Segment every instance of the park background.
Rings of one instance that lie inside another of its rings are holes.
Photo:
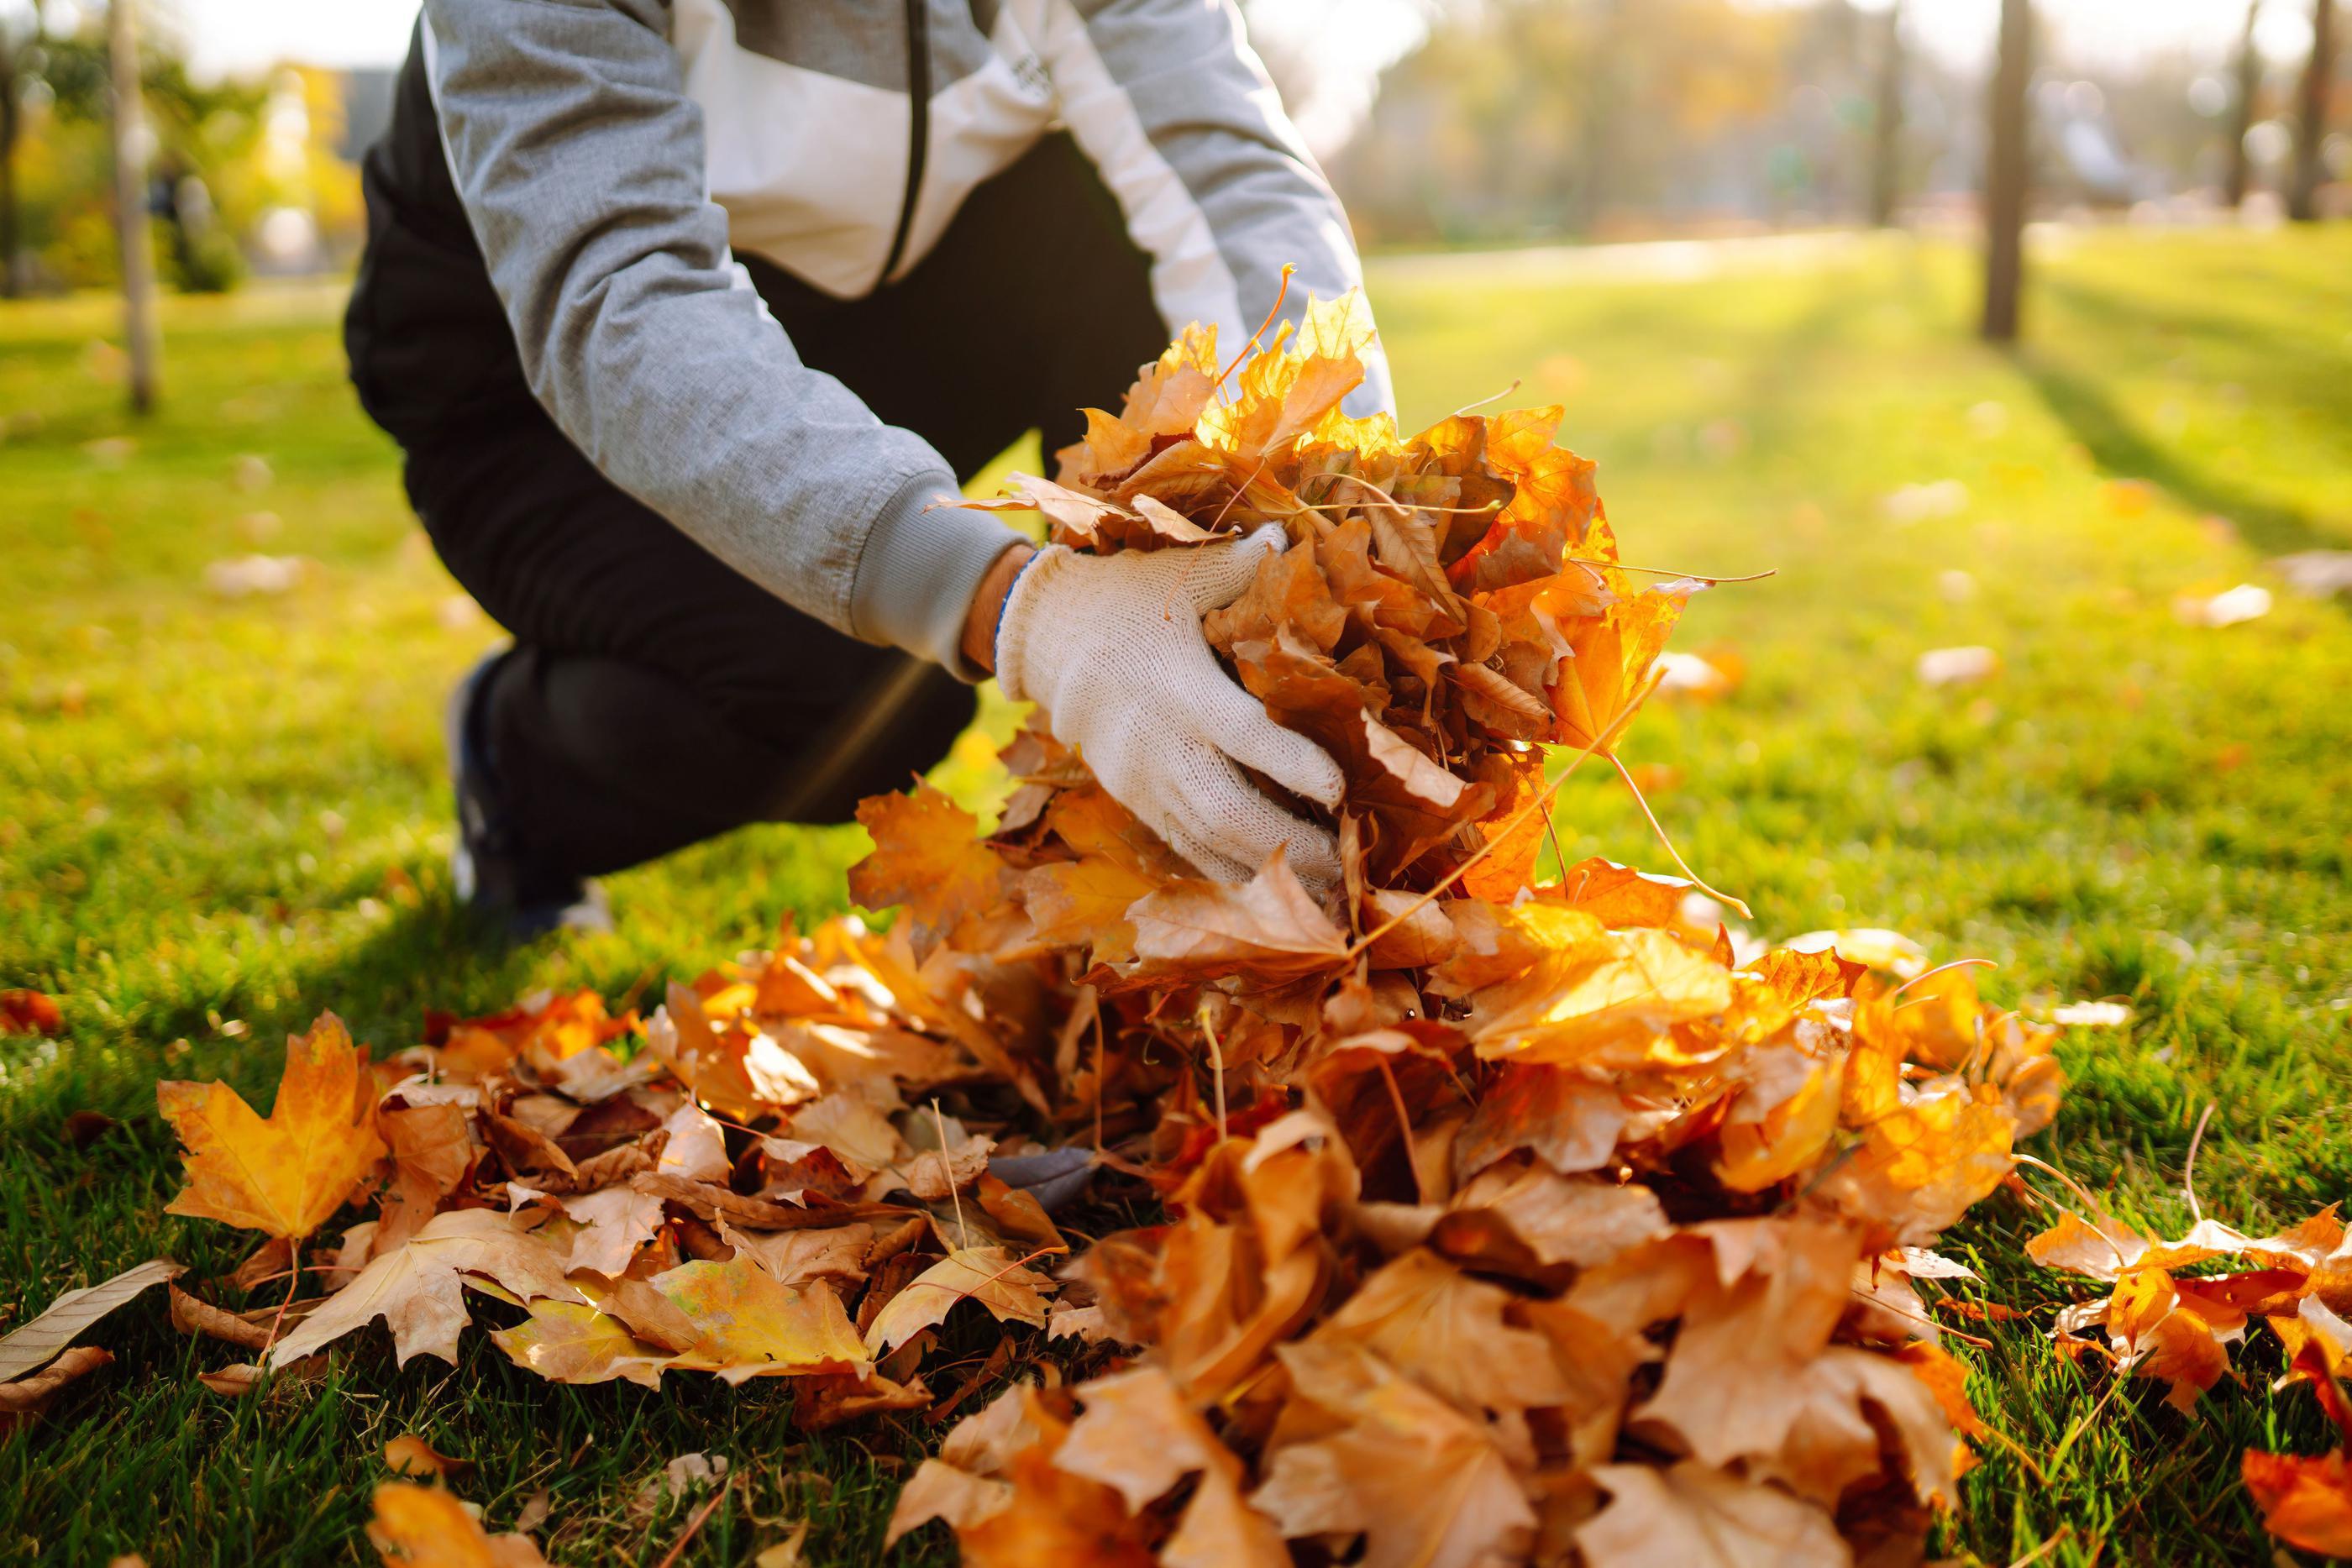
[[[2147,1226],[2182,1225],[2190,1140],[2203,1208],[2256,1230],[2352,1195],[2352,51],[2326,0],[1912,0],[1901,6],[1714,0],[1259,0],[1254,35],[1356,218],[1409,429],[1517,382],[1510,402],[1564,402],[1563,443],[1591,457],[1631,559],[1686,571],[1777,574],[1700,596],[1677,645],[1706,659],[1632,731],[1625,755],[1692,863],[1755,905],[1754,936],[1892,926],[1935,959],[1990,956],[1986,994],[2036,1014],[2105,1000],[2063,1048],[2074,1088],[2040,1151]],[[0,982],[58,998],[59,1033],[0,1035],[0,1328],[158,1250],[208,1274],[233,1263],[233,1237],[158,1215],[176,1179],[152,1081],[219,1075],[265,1099],[279,1037],[331,1006],[382,1050],[411,1042],[426,1007],[484,1012],[542,986],[655,987],[841,906],[858,829],[752,829],[613,881],[619,931],[498,952],[476,945],[451,904],[438,709],[448,683],[497,635],[436,565],[401,498],[396,452],[359,413],[342,375],[336,318],[361,230],[354,159],[383,120],[413,5],[151,0],[136,8],[0,0],[1,182],[0,440]],[[784,1517],[809,1519],[812,1562],[871,1561],[897,1479],[935,1434],[918,1425],[808,1440],[790,1431],[788,1393],[569,1389],[526,1379],[478,1343],[457,1378],[362,1348],[344,1384],[310,1403],[225,1402],[192,1382],[194,1352],[148,1312],[104,1331],[123,1364],[0,1443],[0,1557],[168,1563],[353,1560],[385,1436],[416,1430],[480,1467],[467,1491],[497,1528],[551,1488],[559,1561],[658,1561],[684,1504],[632,1505],[647,1474],[686,1450],[732,1454],[747,1478],[681,1561],[745,1562]],[[1989,1563],[2240,1562],[2271,1554],[2236,1475],[2240,1449],[2323,1447],[2312,1401],[2226,1381],[2189,1416],[2050,1354],[2038,1319],[1990,1316],[1961,1353],[1994,1431],[1943,1545]],[[2030,1217],[1996,1198],[1952,1237],[1990,1304],[2063,1299],[2017,1252]],[[1579,778],[1556,810],[1566,854],[1660,859],[1622,791]],[[976,807],[1003,790],[992,751],[1012,717],[994,703],[940,777]],[[944,1560],[945,1534],[924,1531],[891,1561]]]

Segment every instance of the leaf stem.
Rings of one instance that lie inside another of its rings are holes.
[[[1220,1042],[1209,1014],[1208,998],[1203,995],[1196,1011],[1196,1019],[1206,1039],[1213,1068],[1215,1118],[1218,1142],[1222,1144],[1227,1137],[1227,1115],[1223,1062]]]
[[[1292,275],[1297,271],[1295,265],[1286,263],[1282,267],[1276,298],[1266,318],[1217,379],[1216,387],[1221,390],[1225,382],[1259,344],[1265,334],[1277,319],[1286,295]]]
[[[1709,884],[1687,864],[1654,814],[1641,789],[1622,760],[1612,752],[1610,760],[1672,861],[1696,888],[1737,911],[1743,919],[1753,920],[1752,911],[1745,902]]]

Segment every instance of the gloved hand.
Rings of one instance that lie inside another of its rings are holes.
[[[1221,668],[1202,635],[1202,616],[1241,595],[1264,560],[1286,543],[1280,525],[1268,524],[1242,541],[1097,557],[1051,546],[1028,563],[1005,601],[995,646],[996,674],[1008,695],[1039,703],[1058,739],[1076,747],[1107,790],[1206,875],[1230,883],[1249,880],[1279,844],[1300,880],[1318,893],[1342,875],[1332,835],[1275,805],[1234,765],[1250,766],[1302,798],[1336,808],[1344,784],[1339,767],[1313,742],[1279,726]]]

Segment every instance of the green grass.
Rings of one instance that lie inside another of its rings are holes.
[[[2127,997],[2135,1026],[2070,1040],[2067,1111],[2036,1149],[2151,1225],[2182,1224],[2181,1167],[2198,1113],[2217,1105],[2196,1169],[2205,1211],[2262,1226],[2351,1195],[2352,632],[2346,607],[2281,596],[2269,617],[2218,632],[2181,624],[2175,594],[2261,580],[2266,554],[2352,544],[2352,229],[2071,237],[2038,259],[2025,350],[2003,356],[1971,342],[1969,258],[1937,245],[1862,241],[1811,266],[1669,282],[1605,281],[1528,257],[1383,263],[1373,286],[1410,416],[1432,417],[1527,378],[1511,402],[1565,401],[1564,441],[1592,456],[1632,562],[1776,577],[1702,595],[1679,644],[1738,646],[1749,678],[1721,704],[1654,708],[1632,730],[1627,758],[1681,771],[1654,801],[1694,865],[1754,904],[1759,935],[1874,924],[1905,929],[1937,956],[1995,958],[1986,990],[2006,1003]],[[219,1075],[265,1095],[282,1034],[331,1005],[380,1048],[408,1043],[426,1006],[489,1009],[540,984],[630,986],[759,944],[783,913],[837,910],[856,831],[751,830],[613,881],[619,933],[492,955],[468,945],[450,911],[436,715],[443,688],[495,632],[466,615],[404,510],[394,455],[343,388],[327,293],[172,304],[163,413],[132,426],[96,342],[114,328],[100,300],[0,308],[0,517],[11,590],[0,622],[0,980],[59,995],[67,1035],[0,1040],[0,1329],[66,1289],[163,1250],[210,1274],[242,1249],[223,1227],[163,1218],[175,1171],[152,1081]],[[818,1562],[871,1561],[897,1471],[937,1433],[916,1423],[811,1442],[788,1428],[789,1392],[673,1379],[662,1394],[543,1385],[476,1338],[457,1372],[355,1341],[326,1393],[274,1406],[225,1403],[188,1377],[221,1354],[173,1335],[150,1301],[94,1333],[121,1359],[0,1450],[0,1552],[80,1563],[134,1550],[161,1563],[354,1559],[383,1438],[414,1428],[480,1465],[467,1491],[503,1528],[532,1490],[552,1488],[559,1557],[653,1563],[681,1529],[683,1509],[632,1519],[630,1494],[675,1453],[724,1452],[756,1487],[716,1513],[685,1561],[739,1563],[804,1514]],[[2235,1473],[2244,1446],[2323,1446],[2311,1396],[2267,1392],[2276,1353],[2258,1343],[2191,1419],[2048,1355],[2034,1322],[1967,1348],[1976,1401],[2011,1445],[1990,1444],[1943,1545],[2000,1564],[2072,1528],[2046,1562],[2238,1562],[2269,1555]],[[2070,1292],[2018,1259],[2032,1218],[2001,1197],[1950,1239],[2005,1302],[2049,1303]],[[1580,777],[1559,811],[1566,852],[1663,863],[1621,793]],[[224,602],[202,586],[205,563],[255,549],[310,557],[316,570],[286,596]],[[1911,672],[1923,649],[1981,642],[2000,650],[2002,675],[1977,688],[1929,690]],[[1958,515],[1898,525],[1880,504],[1897,486],[1949,479],[1969,492]],[[985,791],[984,739],[969,737],[954,766],[961,788]],[[62,1127],[81,1108],[121,1124],[83,1148]],[[898,1561],[950,1555],[928,1531]]]

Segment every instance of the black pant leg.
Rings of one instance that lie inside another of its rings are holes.
[[[619,870],[754,821],[842,821],[864,795],[901,788],[941,756],[974,714],[973,690],[923,661],[851,639],[796,611],[730,569],[603,477],[543,416],[516,421],[487,441],[414,448],[407,469],[411,497],[445,565],[518,641],[482,699],[489,760],[524,848],[543,863],[586,875]]]

